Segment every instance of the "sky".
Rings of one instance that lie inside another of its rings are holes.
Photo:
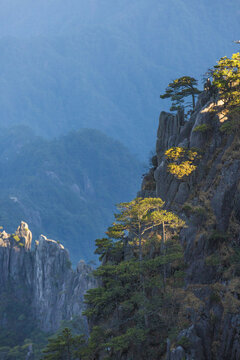
[[[85,128],[96,128],[124,143],[135,154],[144,159],[150,150],[154,150],[158,117],[161,110],[168,110],[169,102],[159,100],[159,96],[173,79],[184,75],[195,76],[199,81],[200,87],[203,74],[222,56],[229,56],[240,48],[232,42],[240,37],[239,21],[240,15],[239,0],[222,1],[170,0],[114,0],[71,0],[67,2],[63,0],[0,0],[0,126],[11,126],[15,124],[24,124],[30,126],[37,134],[47,137],[54,137],[74,129]]]

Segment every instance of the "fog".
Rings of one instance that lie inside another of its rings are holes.
[[[39,1],[25,0],[0,1],[0,70],[1,74],[0,89],[0,126],[23,124],[30,126],[36,133],[44,136],[53,137],[73,129],[87,127],[96,128],[121,141],[142,159],[154,147],[159,111],[168,109],[168,103],[159,100],[159,96],[171,80],[182,75],[194,76],[199,79],[201,88],[201,77],[221,56],[230,55],[240,48],[231,41],[239,38],[239,23],[240,13],[238,0],[234,0],[227,3],[218,1],[162,0],[113,1],[107,0],[45,0]]]

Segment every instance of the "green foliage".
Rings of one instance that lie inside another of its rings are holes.
[[[116,220],[107,232],[108,238],[98,239],[96,243],[97,247],[96,252],[104,262],[94,272],[95,277],[99,280],[99,287],[88,291],[84,298],[88,306],[85,314],[92,324],[97,325],[91,333],[84,359],[95,359],[100,355],[106,359],[117,359],[123,354],[127,354],[128,358],[158,359],[165,349],[165,340],[171,327],[175,325],[173,321],[166,320],[165,312],[170,310],[173,314],[178,305],[172,300],[172,293],[166,290],[170,282],[175,289],[183,285],[184,273],[183,251],[176,235],[179,229],[184,226],[184,222],[174,214],[163,209],[164,203],[160,198],[137,198],[128,203],[122,203],[117,206],[119,211],[115,216]],[[151,346],[155,342],[158,337],[156,348]],[[129,255],[125,257],[126,251]]]
[[[107,330],[104,328],[100,326],[93,326],[92,330],[91,331],[91,335],[88,341],[87,347],[83,350],[83,359],[86,360],[94,360],[98,358],[99,353],[100,353],[104,350],[107,338],[111,335],[111,331]]]
[[[173,147],[165,151],[165,155],[167,160],[168,160],[168,171],[178,179],[181,179],[185,177],[190,175],[197,167],[198,166],[193,163],[195,162],[196,163],[201,157],[196,149],[188,149],[180,147]]]
[[[223,133],[229,134],[233,132],[235,127],[234,124],[234,122],[232,121],[225,121],[220,127],[220,131]]]
[[[126,332],[124,334],[114,337],[111,341],[107,342],[105,346],[111,350],[112,354],[117,354],[118,352],[122,352],[128,350],[132,345],[137,346],[142,344],[145,340],[147,331],[143,329],[136,327],[132,327],[134,328],[128,328]]]
[[[54,337],[48,339],[48,343],[46,347],[43,351],[44,355],[43,360],[70,360],[81,359],[81,355],[83,350],[85,346],[85,342],[84,335],[78,335],[73,337],[70,328],[64,328],[61,333]]]
[[[177,345],[180,346],[182,346],[186,351],[190,346],[190,341],[187,337],[183,336],[177,341]]]
[[[227,233],[222,232],[215,230],[213,231],[212,231],[208,238],[209,241],[212,242],[223,242],[227,240],[228,240],[229,236]]]
[[[221,263],[221,257],[218,255],[213,254],[213,255],[208,256],[205,260],[206,265],[209,266],[219,266]]]
[[[88,333],[88,329],[86,321],[81,317],[76,315],[72,317],[71,320],[65,320],[61,321],[61,323],[59,329],[57,330],[56,335],[58,335],[66,328],[68,328],[70,330],[73,335],[85,335]]]
[[[124,239],[126,230],[131,236],[131,241],[127,241],[129,245],[137,245],[139,252],[139,260],[142,261],[142,245],[144,242],[144,235],[149,231],[154,231],[158,226],[163,225],[163,233],[162,240],[164,243],[164,226],[166,226],[178,228],[184,226],[184,222],[174,214],[162,209],[165,203],[159,198],[137,198],[128,203],[121,203],[117,206],[119,213],[115,215],[116,223],[113,223],[113,226],[109,228],[108,235],[118,239],[120,238]]]
[[[196,126],[193,131],[193,132],[197,132],[204,133],[210,130],[211,128],[209,124],[202,124],[197,126]]]
[[[200,206],[197,206],[193,208],[193,214],[195,214],[198,218],[205,219],[207,215],[207,211],[204,207]]]
[[[193,207],[188,203],[186,203],[182,206],[182,210],[188,214],[192,212],[193,211]]]
[[[192,109],[194,112],[195,106],[195,96],[201,92],[196,88],[197,84],[197,80],[192,77],[186,76],[182,76],[184,77],[179,78],[168,84],[168,86],[165,92],[165,94],[159,96],[162,99],[170,98],[172,102],[172,107],[171,105],[170,111],[177,111],[183,109],[184,99],[185,98],[191,96],[192,98]]]
[[[218,98],[223,101],[223,106],[231,112],[238,111],[240,110],[240,53],[236,53],[232,55],[232,58],[222,57],[214,67],[214,68],[210,70],[210,73],[213,78],[213,84],[218,90]]]

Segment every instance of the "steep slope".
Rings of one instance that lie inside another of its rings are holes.
[[[187,228],[180,233],[180,239],[184,249],[184,254],[187,265],[185,290],[196,300],[196,308],[191,308],[190,321],[192,325],[178,334],[178,341],[182,338],[186,339],[185,346],[178,346],[175,350],[171,350],[169,346],[167,359],[193,358],[200,359],[237,359],[240,355],[240,351],[238,333],[240,304],[238,295],[239,291],[239,243],[240,221],[239,212],[240,200],[240,187],[239,118],[239,113],[233,116],[236,126],[234,132],[228,131],[219,120],[218,116],[211,112],[212,103],[204,92],[200,97],[197,109],[188,123],[184,123],[180,115],[174,116],[163,112],[160,117],[156,150],[158,159],[158,166],[154,173],[156,184],[156,195],[166,201],[166,206],[176,211],[186,220]],[[197,150],[201,156],[196,169],[189,178],[176,179],[168,170],[169,160],[165,154],[170,147],[181,147]]]
[[[121,227],[109,231],[109,238],[97,242],[97,252],[101,255],[102,263],[95,275],[102,280],[100,288],[88,292],[87,299],[89,307],[86,313],[93,328],[90,340],[89,355],[103,360],[106,355],[109,359],[180,360],[184,359],[215,360],[223,359],[236,360],[240,357],[239,326],[240,303],[239,299],[240,197],[240,173],[239,112],[235,112],[228,119],[219,112],[213,111],[213,100],[209,92],[203,92],[199,97],[197,106],[189,121],[185,121],[182,112],[175,115],[163,111],[160,115],[156,149],[156,154],[153,158],[153,167],[144,179],[139,196],[162,198],[165,202],[165,209],[160,215],[170,211],[170,219],[177,214],[185,223],[180,232],[167,226],[169,223],[166,219],[160,228],[151,226],[151,230],[138,244],[133,234],[120,233]],[[133,213],[128,218],[130,223],[134,217]]]
[[[138,179],[141,172],[141,167],[137,160],[131,155],[123,145],[95,130],[84,130],[72,132],[55,140],[47,141],[37,137],[26,127],[17,127],[9,130],[2,130],[0,136],[0,164],[2,170],[0,177],[0,224],[9,232],[13,232],[19,222],[23,219],[29,223],[35,238],[40,233],[45,233],[48,237],[62,241],[69,250],[75,264],[82,258],[88,260],[93,259],[94,239],[102,235],[106,226],[112,219],[112,212],[114,204],[124,199],[128,200],[133,196],[138,186]]]
[[[188,227],[181,232],[180,238],[184,248],[187,269],[186,288],[199,301],[199,307],[194,310],[190,317],[192,325],[180,333],[179,337],[184,336],[188,341],[188,345],[184,350],[180,347],[169,353],[169,359],[177,359],[181,356],[186,358],[195,356],[199,359],[237,359],[240,355],[238,332],[240,302],[238,297],[239,289],[239,273],[238,266],[240,220],[239,215],[240,164],[239,141],[239,114],[234,114],[236,127],[232,133],[227,131],[227,127],[224,128],[218,117],[211,112],[211,100],[205,104],[204,93],[200,99],[198,108],[188,124],[181,124],[178,118],[162,113],[160,117],[157,147],[158,165],[155,175],[157,188],[156,194],[166,200],[167,207],[171,207],[183,215],[187,221]],[[172,146],[195,148],[199,149],[201,156],[196,170],[188,181],[179,181],[166,171],[167,161],[163,153]],[[163,125],[169,124],[168,129]]]
[[[49,239],[42,235],[36,240],[34,250],[30,251],[32,235],[26,223],[22,222],[14,234],[8,234],[4,231],[0,231],[0,265],[1,269],[0,288],[0,297],[1,301],[0,312],[0,356],[2,355],[3,347],[8,346],[14,347],[18,345],[23,344],[25,339],[33,339],[37,332],[41,330],[48,333],[52,333],[58,329],[62,321],[71,320],[76,316],[79,320],[79,325],[82,321],[82,331],[86,331],[87,327],[86,323],[81,314],[84,307],[83,301],[83,297],[86,290],[97,285],[91,274],[92,269],[81,260],[77,266],[76,270],[72,270],[68,252],[60,243]]]

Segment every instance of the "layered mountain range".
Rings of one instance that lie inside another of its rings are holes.
[[[75,265],[81,258],[87,261],[94,259],[94,239],[103,235],[106,227],[112,221],[114,205],[123,200],[130,200],[134,195],[140,183],[140,176],[143,168],[138,161],[122,144],[98,131],[85,129],[78,131],[73,131],[59,138],[48,140],[36,136],[27,126],[18,126],[0,131],[0,165],[1,169],[0,182],[0,225],[8,232],[13,232],[22,220],[28,223],[35,239],[43,232],[47,237],[61,241],[70,252],[72,261]]]
[[[161,333],[161,344],[156,338],[148,345],[158,359],[177,360],[187,359],[210,360],[224,359],[237,360],[240,356],[239,336],[240,288],[239,278],[240,246],[240,178],[239,139],[238,128],[232,132],[230,127],[239,122],[239,113],[235,114],[231,122],[221,114],[212,111],[213,101],[209,92],[203,92],[199,97],[196,108],[188,121],[184,119],[183,113],[173,114],[161,112],[157,135],[156,154],[153,159],[153,166],[143,180],[140,197],[159,197],[164,200],[166,209],[173,211],[186,222],[186,226],[181,230],[179,239],[184,253],[184,284],[176,288],[171,281],[171,266],[166,271],[166,287],[164,291],[171,293],[168,304],[173,311],[162,315],[160,307],[156,314],[165,325],[163,333],[167,329],[166,339]],[[81,261],[74,272],[71,268],[68,253],[61,244],[42,236],[36,241],[34,250],[30,250],[32,236],[27,224],[22,222],[15,233],[11,234],[2,231],[0,237],[0,263],[2,275],[0,279],[1,303],[0,321],[2,327],[13,329],[13,320],[17,319],[18,329],[25,324],[31,322],[44,331],[53,331],[57,329],[61,321],[80,316],[83,308],[83,294],[88,289],[97,286],[96,280],[92,277],[91,269]],[[91,325],[101,326],[103,330],[114,325],[114,330],[122,331],[131,327],[134,316],[126,317],[121,304],[109,304],[110,317],[96,316]],[[119,359],[139,359],[139,352],[134,353],[130,342],[127,349],[119,353]],[[192,167],[188,177],[176,172],[185,160],[186,155]],[[129,261],[131,255],[128,247],[122,251],[123,261]],[[149,359],[148,355],[137,345],[143,359]],[[110,258],[110,265],[117,261],[113,252]],[[175,151],[172,158],[166,155],[171,148]],[[99,360],[104,357],[102,350],[98,351]],[[108,261],[106,256],[102,265]]]
[[[28,125],[39,135],[52,138],[73,129],[86,128],[95,128],[119,140],[129,147],[133,153],[138,153],[141,157],[146,156],[153,146],[155,126],[159,109],[159,94],[163,92],[170,79],[178,78],[183,73],[198,78],[207,71],[209,65],[223,54],[228,56],[236,45],[231,42],[239,37],[239,2],[234,0],[226,4],[218,1],[162,0],[136,0],[128,1],[116,0],[113,4],[106,0],[91,0],[51,1],[43,0],[39,3],[32,0],[2,0],[1,5],[0,24],[0,69],[1,73],[0,92],[0,126],[10,126],[18,124]]]

